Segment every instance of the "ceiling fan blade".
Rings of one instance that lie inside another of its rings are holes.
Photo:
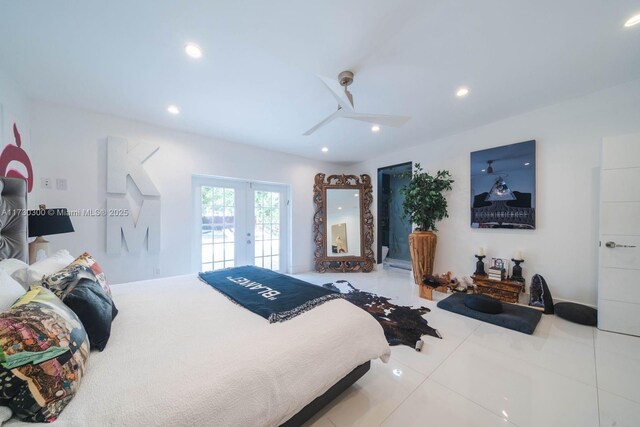
[[[330,91],[338,103],[344,110],[349,111],[354,111],[353,103],[352,99],[345,91],[338,81],[319,75],[318,76],[319,78]]]
[[[382,126],[399,127],[403,125],[410,120],[410,117],[406,116],[384,115],[380,114],[376,114],[358,113],[353,112],[344,114],[344,117],[347,118],[377,124]]]
[[[344,110],[339,109],[314,126],[308,130],[302,135],[307,136],[309,136],[321,127],[327,124],[337,118],[340,117],[344,116],[343,112],[342,111]]]

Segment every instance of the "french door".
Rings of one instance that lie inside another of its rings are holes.
[[[196,236],[196,254],[199,271],[207,271],[244,265],[254,265],[282,272],[287,272],[288,246],[288,189],[286,185],[256,183],[229,179],[216,179],[204,177],[194,177],[194,201],[197,227]]]

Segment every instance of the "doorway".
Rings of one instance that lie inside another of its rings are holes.
[[[412,230],[412,225],[408,220],[404,219],[402,206],[404,198],[399,191],[411,181],[412,163],[408,162],[401,164],[379,168],[378,173],[377,197],[378,203],[378,226],[377,261],[385,266],[411,270],[411,261],[409,249],[408,237]]]
[[[640,134],[605,138],[602,147],[602,160],[600,190],[600,225],[598,305],[598,329],[630,335],[640,336],[640,282],[638,275],[640,267],[640,193],[637,184],[640,180]]]
[[[289,227],[288,212],[288,196],[289,190],[287,185],[250,182],[233,179],[202,177],[193,177],[195,240],[195,262],[200,272],[245,265],[253,265],[281,272],[288,272],[288,231]]]

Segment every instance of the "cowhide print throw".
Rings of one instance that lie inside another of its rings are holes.
[[[347,300],[371,314],[382,326],[389,345],[393,346],[402,344],[414,348],[417,341],[421,339],[421,335],[429,335],[437,338],[441,338],[436,329],[432,328],[422,316],[431,310],[425,307],[415,308],[408,306],[402,306],[391,303],[388,298],[371,293],[358,290],[346,280],[339,280],[335,282],[324,284],[323,287],[341,292]]]

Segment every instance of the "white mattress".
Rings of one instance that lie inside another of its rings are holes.
[[[112,287],[113,297],[120,312],[114,322],[110,341],[103,352],[91,352],[87,370],[77,394],[53,425],[60,426],[142,426],[160,425],[181,426],[276,426],[285,421],[357,366],[375,358],[388,359],[389,349],[381,327],[372,316],[344,300],[332,300],[289,321],[271,324],[265,319],[235,304],[191,275],[116,285]],[[13,419],[4,425],[27,425]]]

